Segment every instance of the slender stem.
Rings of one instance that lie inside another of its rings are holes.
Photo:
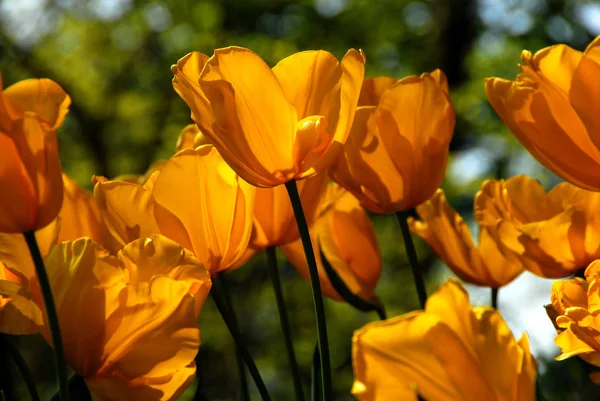
[[[387,319],[387,315],[386,314],[385,309],[381,308],[377,308],[379,309],[376,309],[376,313],[377,313],[380,320],[385,320]]]
[[[491,304],[492,308],[497,309],[498,309],[498,300],[499,288],[491,288]]]
[[[248,383],[246,375],[245,365],[239,347],[236,346],[236,359],[240,383],[241,401],[250,401],[249,389],[248,388]],[[225,302],[229,311],[230,317],[237,327],[237,318],[234,310],[233,305],[232,299],[229,291],[227,281],[224,273],[223,272],[218,275],[217,280],[221,281],[222,290]]]
[[[27,366],[26,362],[22,356],[17,348],[7,336],[3,336],[2,340],[4,348],[13,360],[23,379],[26,387],[30,395],[31,401],[41,401],[36,387],[35,382],[31,373]]]
[[[300,401],[304,401],[304,396],[299,369],[295,355],[293,346],[291,328],[289,319],[285,303],[278,267],[275,247],[270,247],[266,249],[267,254],[268,268],[275,295],[280,321],[285,343],[288,360],[292,374],[296,400]]]
[[[331,374],[330,360],[327,331],[324,305],[316,261],[308,227],[295,180],[290,180],[285,185],[288,192],[298,227],[308,266],[317,323],[317,336],[320,360],[323,395],[323,401],[327,401],[331,400],[332,393]]]
[[[23,233],[34,263],[37,276],[40,288],[44,302],[54,350],[59,389],[60,401],[68,401],[70,397],[68,383],[68,369],[64,354],[63,344],[56,310],[49,281],[41,254],[33,231]]]
[[[229,331],[232,336],[251,375],[261,396],[264,401],[270,401],[270,396],[257,368],[244,342],[236,322],[232,319],[230,317],[228,308],[223,298],[223,292],[220,280],[214,280],[210,294]]]
[[[407,218],[408,216],[406,211],[396,213],[403,236],[404,244],[409,261],[412,271],[413,277],[417,291],[421,308],[424,309],[427,297],[424,281],[421,273],[415,248],[407,222]]]

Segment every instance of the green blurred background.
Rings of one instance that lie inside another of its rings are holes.
[[[600,5],[594,2],[547,0],[415,0],[205,0],[201,1],[89,0],[0,0],[0,67],[5,87],[23,78],[51,77],[64,87],[73,100],[68,118],[59,132],[61,158],[65,172],[89,189],[92,174],[112,176],[128,173],[142,173],[155,159],[164,159],[173,154],[178,133],[190,121],[188,108],[172,89],[170,66],[192,49],[211,54],[214,48],[236,45],[252,48],[271,64],[301,49],[325,49],[340,57],[350,48],[362,48],[367,56],[367,76],[386,75],[400,77],[441,68],[447,75],[458,118],[444,187],[450,202],[471,222],[473,196],[485,178],[505,178],[522,172],[533,176],[548,186],[559,180],[533,160],[501,123],[485,99],[483,79],[490,76],[514,78],[521,49],[535,50],[556,43],[566,43],[581,50],[600,32]],[[587,400],[600,398],[600,390],[588,381],[585,366],[576,359],[558,363],[552,360],[559,352],[552,342],[554,334],[541,305],[549,302],[549,281],[525,275],[500,293],[500,309],[517,335],[527,329],[540,364],[542,388],[548,400]],[[228,279],[242,330],[274,400],[291,400],[293,392],[273,292],[269,283],[263,254],[249,265],[230,274]],[[198,358],[202,395],[208,400],[238,400],[239,381],[231,339],[209,299],[201,315],[202,344]],[[395,218],[377,215],[375,221],[384,258],[384,270],[378,292],[391,317],[419,307]],[[377,316],[354,311],[350,306],[327,300],[328,323],[335,376],[336,400],[351,400],[352,369],[348,362],[353,331]],[[308,285],[281,259],[283,284],[293,325],[296,350],[307,387],[310,381],[310,364],[316,336],[311,295]],[[37,335],[16,339],[35,375],[45,400],[54,392],[51,350]],[[425,244],[416,243],[425,269],[430,292],[449,274]],[[10,400],[28,399],[15,368],[4,366],[3,381],[14,383]],[[489,291],[469,287],[474,304],[488,304]],[[181,399],[193,399],[195,383]]]

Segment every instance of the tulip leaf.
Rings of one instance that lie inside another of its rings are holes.
[[[328,261],[322,251],[321,253],[322,264],[333,287],[344,300],[349,304],[360,311],[367,312],[376,311],[381,319],[385,321],[386,317],[384,306],[366,300],[353,293],[347,286]]]

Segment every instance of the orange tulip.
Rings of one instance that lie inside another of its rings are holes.
[[[449,280],[437,292],[428,299],[425,310],[415,311],[388,320],[371,323],[356,331],[353,338],[353,361],[355,376],[353,393],[362,401],[417,400],[417,393],[425,400],[500,401],[535,401],[536,362],[530,352],[528,339],[525,334],[517,342],[497,310],[486,307],[472,307],[466,292],[457,281]]]
[[[322,256],[324,257],[351,292],[365,300],[378,303],[378,299],[375,293],[375,288],[381,275],[382,261],[374,227],[369,217],[354,196],[336,184],[331,183],[327,190],[324,201],[311,233],[323,294],[335,300],[342,301],[341,297],[332,285],[323,266]],[[305,279],[309,281],[309,273],[300,238],[292,243],[282,246],[282,250],[287,259],[292,263]]]
[[[32,79],[21,81],[2,91],[2,81],[0,76],[0,191],[2,195],[0,202],[0,232],[11,233],[22,233],[39,229],[49,224],[58,215],[62,202],[62,182],[60,164],[58,157],[56,131],[64,120],[70,104],[70,98],[59,85],[49,79]]]
[[[254,206],[255,188],[243,181],[227,165],[213,146],[205,145],[194,149],[186,149],[176,154],[158,171],[154,172],[143,185],[119,181],[108,181],[102,178],[96,182],[94,194],[108,230],[115,242],[111,249],[113,253],[135,239],[159,233],[177,242],[193,253],[213,275],[222,270],[237,267],[244,259],[252,231],[252,214]]]
[[[201,133],[196,124],[189,124],[182,130],[177,141],[176,146],[176,151],[178,152],[184,149],[193,149],[201,145],[210,144],[207,138]]]
[[[41,321],[41,311],[37,305],[41,305],[41,296],[32,259],[24,238],[21,234],[0,234],[0,332],[15,334],[31,334],[37,332]],[[100,213],[91,194],[81,189],[75,181],[63,173],[62,180],[64,185],[63,192],[63,203],[58,217],[43,229],[36,231],[36,237],[42,256],[46,256],[53,245],[59,242],[73,240],[83,237],[88,237],[97,242],[102,242],[104,238],[104,228],[100,218]]]
[[[212,58],[196,51],[185,56],[171,68],[174,74],[173,87],[192,109],[192,117],[202,132],[219,151],[228,164],[247,182],[260,187],[274,187],[292,180],[307,178],[327,169],[337,155],[346,139],[353,119],[364,74],[364,54],[350,49],[340,63],[327,51],[308,51],[295,54],[282,60],[272,70],[255,52],[239,47],[216,49]]]
[[[481,190],[475,197],[475,217],[480,226],[486,227],[503,248],[517,256],[523,264],[524,268],[541,277],[556,278],[565,277],[586,266],[594,260],[600,258],[600,193],[586,191],[566,182],[558,185],[546,193],[538,181],[525,176],[516,176],[506,180],[491,180],[484,183]]]
[[[475,245],[468,227],[462,218],[447,202],[443,190],[438,189],[432,198],[416,208],[420,221],[409,217],[408,223],[412,232],[417,234],[431,246],[436,253],[457,276],[469,283],[496,288],[506,285],[524,271],[522,263],[510,251],[506,251],[494,240],[487,227],[479,227],[478,247]]]
[[[367,81],[363,87],[362,102],[375,102],[358,108],[350,134],[343,148],[343,153],[329,171],[332,178],[355,195],[366,209],[378,213],[398,212],[414,207],[430,198],[440,185],[445,174],[450,142],[453,132],[455,120],[454,110],[448,94],[446,78],[439,69],[430,74],[424,73],[420,77],[410,76],[391,85],[390,79],[379,78],[375,81]]]
[[[200,332],[196,321],[211,286],[210,275],[193,254],[165,237],[158,235],[128,243],[116,257],[87,238],[59,244],[53,248],[45,261],[54,295],[61,329],[67,362],[77,374],[83,376],[94,400],[176,400],[194,378],[196,366],[194,361],[200,342]],[[41,332],[48,341],[51,335],[44,325]]]
[[[562,352],[556,359],[563,360],[574,356],[578,356],[592,365],[600,366],[600,260],[591,263],[585,271],[585,280],[578,277],[563,281],[558,281],[553,284],[552,293],[552,305],[553,315],[557,316],[554,323],[559,331],[554,343],[561,348]],[[600,374],[593,373],[589,376],[595,383],[600,384]]]
[[[520,65],[521,72],[514,81],[497,78],[486,79],[486,91],[489,102],[513,134],[538,161],[564,179],[578,186],[593,190],[600,190],[600,118],[597,111],[600,107],[600,87],[596,84],[596,77],[600,75],[600,35],[591,43],[583,53],[562,44],[541,49],[533,55],[528,51],[524,50],[521,55],[524,65]]]

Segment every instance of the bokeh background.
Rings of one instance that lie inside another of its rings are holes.
[[[253,49],[271,64],[295,52],[308,49],[325,49],[340,57],[351,47],[365,49],[368,76],[387,75],[399,78],[439,68],[446,72],[458,118],[444,188],[451,203],[471,223],[473,196],[485,178],[506,178],[519,173],[530,174],[549,187],[560,181],[538,164],[514,139],[486,101],[483,83],[486,76],[515,77],[521,49],[536,50],[555,43],[564,43],[581,50],[600,32],[600,6],[597,2],[549,0],[181,0],[0,0],[0,69],[5,86],[29,77],[49,77],[60,83],[74,100],[67,119],[59,133],[61,158],[65,172],[89,189],[92,174],[111,176],[129,173],[143,173],[153,161],[172,156],[179,131],[190,121],[188,108],[172,89],[170,66],[192,49],[211,54],[213,49],[235,44]],[[587,380],[587,367],[575,358],[560,363],[553,360],[559,349],[552,344],[555,333],[542,308],[549,300],[550,282],[526,274],[500,292],[499,307],[517,336],[527,330],[540,365],[541,385],[547,401],[600,399],[600,390]],[[249,265],[229,274],[228,281],[241,328],[274,400],[292,399],[292,387],[273,294],[263,254]],[[201,385],[198,390],[206,400],[238,400],[239,379],[232,340],[209,299],[201,315],[202,344],[198,358]],[[395,217],[374,216],[384,260],[384,272],[377,291],[391,317],[419,307]],[[378,316],[354,311],[349,305],[326,301],[335,379],[336,400],[351,400],[352,367],[349,363],[352,332]],[[310,381],[310,365],[316,336],[310,286],[281,258],[283,283],[293,326],[296,351],[307,387]],[[34,374],[45,400],[53,394],[52,356],[49,347],[37,336],[24,336],[16,340]],[[417,244],[430,292],[450,274],[423,242]],[[3,364],[0,380],[13,384],[9,399],[28,399],[14,366]],[[489,304],[489,290],[469,287],[473,304]],[[181,399],[193,399],[197,390],[195,383]]]

